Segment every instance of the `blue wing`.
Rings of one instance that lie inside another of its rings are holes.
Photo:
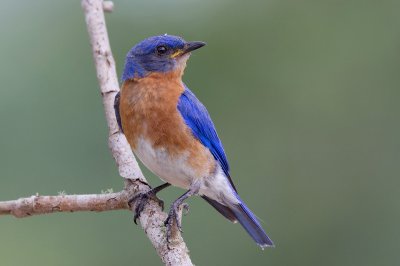
[[[193,135],[205,146],[208,148],[214,157],[219,163],[223,171],[228,178],[233,188],[236,190],[234,185],[230,177],[229,170],[230,172],[228,161],[225,154],[222,144],[218,136],[213,123],[210,117],[206,108],[185,85],[185,90],[182,94],[179,99],[177,108],[181,114],[185,122],[189,127],[192,131]]]

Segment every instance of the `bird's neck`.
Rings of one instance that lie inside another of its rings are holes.
[[[124,72],[123,70],[122,79],[124,81],[135,78],[140,78],[145,77],[148,73],[141,65],[132,60],[127,59],[125,63]]]
[[[127,80],[123,83],[122,90],[122,94],[121,99],[125,99],[132,103],[137,103],[145,98],[148,102],[149,98],[151,103],[147,102],[147,104],[153,104],[157,105],[161,103],[170,103],[171,105],[176,107],[176,105],[180,96],[183,92],[185,88],[181,78],[183,74],[179,71],[169,71],[171,72],[162,73],[158,72],[150,74],[142,78],[136,78]]]
[[[152,71],[146,70],[146,68],[141,65],[138,61],[130,57],[126,58],[124,69],[122,76],[122,81],[124,82],[128,80],[145,78],[149,76],[157,73],[161,75],[163,74],[170,78],[181,78],[183,74],[186,67],[186,63],[190,56],[190,54],[186,54],[167,64],[158,63],[154,65],[158,66]]]

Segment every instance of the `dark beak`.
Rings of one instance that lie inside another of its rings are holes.
[[[206,43],[204,42],[198,41],[195,41],[191,42],[187,42],[184,48],[183,47],[183,52],[184,54],[195,50],[200,48],[206,45]]]

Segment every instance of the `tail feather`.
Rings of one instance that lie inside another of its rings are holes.
[[[263,249],[266,247],[273,247],[274,245],[272,241],[265,232],[261,226],[257,218],[243,202],[240,203],[231,209],[239,222],[248,233],[259,246]]]
[[[208,197],[203,195],[202,198],[208,202],[211,205],[220,213],[226,218],[231,221],[235,223],[237,220],[235,215],[233,211],[228,207]]]
[[[237,194],[236,195],[240,203],[229,206],[226,206],[206,196],[202,196],[203,200],[204,199],[226,218],[232,222],[236,222],[238,221],[259,246],[263,249],[266,247],[273,247],[274,245],[272,241],[264,231],[255,215],[251,212],[249,208],[242,202]]]

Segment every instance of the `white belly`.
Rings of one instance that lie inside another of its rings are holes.
[[[143,138],[139,138],[136,147],[134,151],[137,156],[148,169],[158,176],[163,180],[175,186],[183,188],[187,190],[195,177],[196,179],[195,172],[189,166],[187,162],[188,153],[184,153],[179,155],[174,156],[170,156],[164,148],[158,148],[154,149],[150,142]]]
[[[189,189],[191,184],[196,181],[201,183],[200,184],[199,194],[208,196],[210,198],[227,205],[230,203],[239,203],[228,180],[225,176],[220,166],[218,164],[217,169],[213,175],[206,177],[197,177],[195,171],[191,168],[187,162],[188,157],[188,153],[184,153],[176,156],[170,156],[164,148],[154,148],[145,138],[139,138],[138,142],[134,151],[137,156],[147,168],[166,182],[178,187],[185,189]]]

